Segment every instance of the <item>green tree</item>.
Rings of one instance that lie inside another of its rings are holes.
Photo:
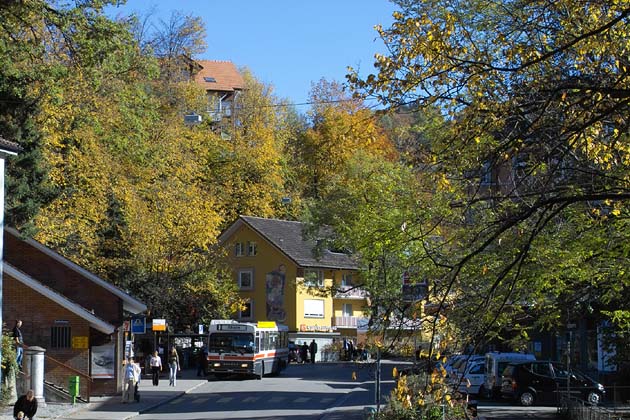
[[[352,71],[348,78],[355,88],[391,106],[437,107],[446,118],[441,135],[432,140],[429,170],[442,172],[449,184],[452,205],[461,220],[449,219],[447,242],[454,245],[445,256],[449,273],[437,280],[448,292],[459,290],[459,316],[451,313],[451,319],[481,319],[470,332],[476,338],[489,336],[497,325],[519,325],[514,314],[540,307],[544,312],[543,322],[567,322],[562,313],[573,303],[606,307],[626,295],[629,283],[621,263],[625,254],[627,205],[630,194],[628,187],[628,66],[626,54],[627,21],[630,10],[625,2],[518,1],[497,3],[483,1],[436,0],[421,2],[401,0],[391,28],[377,28],[390,52],[375,57],[377,72],[362,80]]]

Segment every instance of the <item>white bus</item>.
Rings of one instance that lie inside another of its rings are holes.
[[[261,380],[264,375],[277,374],[288,365],[288,327],[271,321],[266,321],[255,323],[244,323],[233,320],[213,320],[210,325],[208,340],[208,372],[215,375],[218,379],[231,375],[254,376]]]

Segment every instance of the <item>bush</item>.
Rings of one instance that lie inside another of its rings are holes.
[[[443,420],[459,420],[465,418],[466,403],[458,393],[453,393],[445,381],[445,371],[435,369],[430,374],[408,375],[397,378],[397,386],[392,392],[387,405],[376,418],[386,420]]]

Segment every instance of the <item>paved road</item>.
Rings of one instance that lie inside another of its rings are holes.
[[[373,373],[366,367],[359,367],[352,365],[322,364],[306,365],[292,365],[278,377],[266,377],[261,380],[251,379],[231,379],[219,381],[211,381],[183,396],[150,412],[144,413],[136,420],[156,420],[177,419],[187,420],[210,419],[223,419],[326,420],[361,420],[363,407],[374,403]],[[382,395],[388,395],[393,386],[390,373],[389,378],[383,377]],[[352,371],[356,372],[357,380],[352,379]],[[391,368],[384,366],[383,371]]]

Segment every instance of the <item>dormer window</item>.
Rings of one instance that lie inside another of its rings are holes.
[[[341,286],[344,287],[349,287],[353,286],[352,278],[352,274],[348,273],[342,275]]]
[[[203,78],[205,82],[212,83],[216,83],[216,79],[213,77],[205,77]]]
[[[308,287],[324,287],[324,274],[322,270],[312,269],[304,269],[304,284]]]

